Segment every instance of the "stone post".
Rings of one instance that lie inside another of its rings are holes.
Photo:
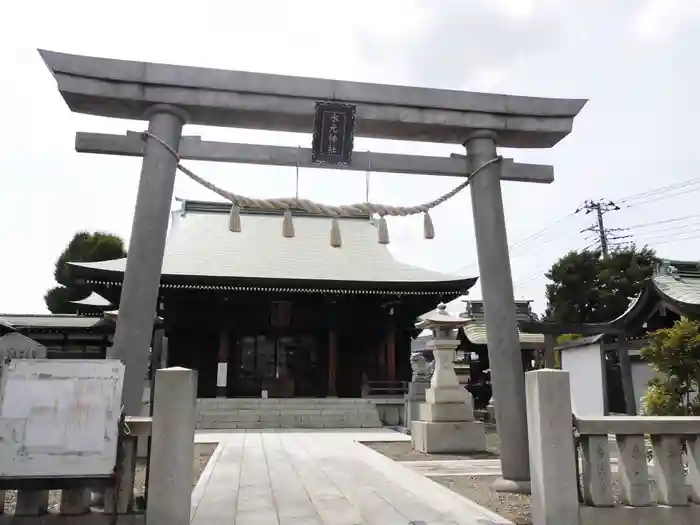
[[[145,144],[144,154],[120,302],[119,311],[111,357],[120,359],[126,364],[123,394],[123,404],[126,415],[139,415],[157,304],[161,271],[175,179],[177,160],[164,146],[150,138]],[[157,105],[148,110],[149,131],[177,151],[186,117],[182,111],[168,105]]]
[[[437,310],[426,317],[422,327],[433,329],[434,339],[428,342],[427,347],[433,351],[435,362],[430,387],[425,391],[426,401],[420,407],[420,421],[413,421],[411,433],[413,448],[423,453],[460,453],[486,450],[485,431],[483,424],[474,420],[472,395],[460,385],[454,370],[455,351],[459,343],[454,334],[454,329],[463,326],[465,319],[451,316],[446,312],[446,305],[440,304]]]
[[[152,427],[152,438],[149,471],[148,502],[146,520],[147,525],[188,525],[190,521],[194,444],[196,415],[197,372],[186,368],[175,367],[157,370],[156,375]]]
[[[533,523],[540,525],[579,525],[579,507],[576,466],[575,462],[569,378],[569,373],[552,369],[526,372],[527,400],[527,422],[530,435],[530,454],[529,458],[532,471],[532,513]]]
[[[481,284],[485,314],[493,396],[498,402],[495,413],[500,442],[500,453],[502,477],[492,484],[495,490],[513,492],[529,492],[529,467],[524,375],[514,301],[514,297],[500,180],[501,163],[494,163],[480,171],[473,179],[470,186]],[[479,131],[471,134],[465,143],[470,171],[497,156],[495,132]]]

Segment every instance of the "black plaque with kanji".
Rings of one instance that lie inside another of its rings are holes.
[[[351,161],[354,137],[354,130],[356,106],[352,105],[333,102],[317,102],[314,117],[312,152],[312,162],[319,164],[338,165],[349,165]]]

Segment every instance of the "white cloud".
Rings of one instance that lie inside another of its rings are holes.
[[[700,16],[700,3],[696,0],[647,0],[638,11],[632,22],[632,31],[639,37],[656,42],[667,38],[680,28],[697,21]]]
[[[503,152],[519,161],[555,164],[556,181],[551,187],[512,182],[503,185],[509,240],[514,243],[576,208],[584,198],[624,195],[695,177],[700,157],[700,140],[693,126],[700,118],[694,87],[700,80],[694,67],[694,50],[700,48],[700,34],[687,32],[682,42],[674,37],[696,20],[700,1],[620,2],[595,3],[581,0],[359,0],[351,4],[320,1],[196,2],[123,1],[106,16],[95,11],[93,3],[70,1],[13,3],[13,16],[0,35],[0,58],[9,81],[0,83],[0,97],[5,101],[0,129],[0,244],[13,252],[0,261],[0,311],[43,311],[43,293],[52,283],[53,262],[73,233],[82,228],[109,230],[128,238],[140,168],[140,160],[74,153],[75,131],[118,132],[143,129],[144,122],[116,121],[69,113],[35,47],[99,56],[234,69],[546,96],[591,96],[570,137],[552,150]],[[405,261],[450,273],[476,260],[469,192],[465,192],[431,213],[437,233],[434,241],[423,241],[420,218],[390,221],[391,250]],[[582,243],[579,223],[513,253],[511,263],[517,296],[536,300],[535,310],[543,310],[544,269],[569,248]],[[197,173],[230,190],[253,196],[287,196],[294,193],[294,170],[209,163],[188,163]],[[459,181],[446,178],[372,174],[372,199],[390,204],[416,204],[444,193]],[[364,175],[356,173],[302,170],[300,188],[302,196],[330,203],[347,203],[364,199]],[[184,132],[215,140],[293,145],[308,144],[309,135],[188,126]],[[672,200],[643,209],[625,209],[610,219],[613,226],[648,222],[647,214],[662,219],[695,213],[693,194],[686,200]],[[438,155],[464,151],[462,147],[357,139],[356,149]],[[664,53],[644,53],[624,40],[624,28],[633,26],[643,35],[664,34]],[[700,260],[700,248],[693,241],[662,245],[664,255]],[[177,177],[176,196],[207,199],[215,197],[186,178]]]

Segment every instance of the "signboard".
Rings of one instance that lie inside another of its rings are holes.
[[[0,477],[31,478],[49,478],[104,477],[112,475],[116,464],[116,460],[124,370],[124,365],[118,360],[74,360],[12,360],[4,367],[0,395]]]
[[[353,145],[356,106],[334,102],[317,102],[314,117],[312,151],[312,162],[319,164],[338,165],[349,165],[351,161]]]
[[[0,337],[0,367],[11,359],[44,359],[48,356],[46,347],[35,341],[19,333],[10,333]]]

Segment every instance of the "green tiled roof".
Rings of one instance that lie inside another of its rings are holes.
[[[466,325],[463,329],[464,333],[469,341],[474,344],[483,345],[487,345],[486,323],[482,301],[467,301]],[[534,346],[544,346],[544,335],[527,333],[519,331],[519,337],[521,345]],[[535,319],[530,310],[529,301],[515,301],[516,315],[516,320],[533,320]]]
[[[679,304],[679,306],[685,305],[700,306],[700,264],[696,262],[672,261],[663,261],[659,266],[657,273],[653,278],[653,283],[658,292],[666,299]]]

